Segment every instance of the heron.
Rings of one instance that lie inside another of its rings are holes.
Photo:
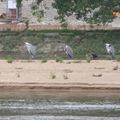
[[[26,45],[27,50],[32,57],[33,58],[35,58],[36,54],[36,46],[32,45],[31,43],[25,42],[25,47]]]
[[[105,44],[107,52],[107,53],[111,55],[113,60],[114,58],[115,60],[115,47],[114,49],[113,45],[107,43]]]
[[[65,44],[64,51],[68,57],[68,58],[72,59],[74,57],[72,48],[70,46],[66,45]]]

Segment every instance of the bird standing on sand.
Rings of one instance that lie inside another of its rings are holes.
[[[36,54],[36,46],[32,45],[31,43],[25,42],[25,47],[26,45],[27,50],[32,57],[33,58],[35,58]]]
[[[115,60],[115,48],[110,44],[106,43],[105,45],[106,47],[107,53],[111,55],[113,60],[114,58]]]
[[[74,57],[72,48],[70,46],[66,45],[65,44],[64,51],[68,57],[68,58],[72,59]]]

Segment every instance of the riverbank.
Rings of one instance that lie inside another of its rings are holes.
[[[107,60],[102,60],[90,61],[92,62],[88,63],[85,61],[69,61],[64,61],[61,63],[51,60],[44,63],[42,61],[38,60],[17,60],[12,62],[14,63],[8,63],[4,60],[0,60],[1,69],[0,70],[0,94],[1,96],[6,95],[10,95],[10,93],[15,95],[24,94],[22,95],[35,94],[56,94],[58,93],[62,95],[65,94],[69,93],[69,95],[75,94],[77,95],[84,94],[88,94],[92,93],[97,95],[98,92],[100,92],[99,96],[100,95],[109,95],[113,94],[114,95],[118,95],[119,92],[120,94],[120,70],[119,65],[120,67],[120,62]]]
[[[86,54],[88,54],[93,51],[98,55],[98,59],[103,60],[109,60],[111,59],[110,55],[107,54],[105,46],[105,43],[109,43],[113,45],[116,51],[116,59],[119,60],[120,56],[119,50],[120,46],[120,41],[117,40],[120,39],[120,30],[94,30],[88,31],[68,30],[42,30],[40,31],[32,31],[20,32],[16,32],[6,31],[0,32],[0,59],[7,59],[10,57],[12,57],[14,59],[24,59],[28,60],[30,57],[26,49],[24,42],[28,42],[36,46],[37,50],[36,51],[36,59],[45,60],[43,59],[48,60],[52,59],[57,60],[59,59],[62,60],[68,59],[66,57],[66,55],[63,50],[65,45],[67,44],[68,45],[73,49],[74,55],[74,59],[82,60],[87,59],[86,56]]]

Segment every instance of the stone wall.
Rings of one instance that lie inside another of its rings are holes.
[[[57,10],[52,7],[52,2],[53,4],[54,0],[43,0],[43,1],[39,6],[39,8],[44,9],[45,13],[43,18],[42,18],[40,22],[37,21],[37,17],[33,16],[32,13],[31,7],[35,0],[28,0],[30,1],[26,0],[23,0],[22,5],[22,17],[28,18],[30,23],[31,24],[46,25],[60,25],[59,21],[60,23],[60,21],[55,19],[56,16],[58,16],[57,11]],[[69,17],[67,19],[67,23],[68,21],[69,25],[76,25],[74,26],[78,25],[82,25],[87,23],[84,22],[79,20],[76,20],[74,16]]]
[[[32,2],[35,0],[23,0],[22,3],[22,17],[24,18],[28,18],[30,22],[31,23],[32,23],[36,24],[37,22],[36,16],[35,18],[32,14],[31,8]]]
[[[7,0],[2,0],[4,1],[0,1],[0,16],[2,13],[6,13],[7,11]]]
[[[88,25],[84,25],[72,26],[70,25],[66,28],[69,30],[108,30],[119,29],[119,27],[114,27],[111,25],[98,25],[100,26],[96,25],[92,25],[94,26]],[[0,24],[0,31],[4,31],[8,30],[13,31],[22,31],[26,29],[26,28],[25,24],[18,23],[20,24]],[[32,30],[57,30],[66,29],[64,28],[59,25],[29,25],[29,28],[27,29]]]
[[[30,23],[30,24],[34,24],[47,25],[59,24],[59,21],[57,21],[53,18],[57,15],[57,13],[56,9],[52,8],[52,4],[53,0],[43,0],[43,1],[39,6],[39,8],[44,9],[45,13],[43,18],[42,18],[40,22],[38,22],[37,17],[33,15],[32,16],[32,12],[31,7],[35,0],[27,0],[29,1],[23,0],[22,5],[22,17],[28,18]]]

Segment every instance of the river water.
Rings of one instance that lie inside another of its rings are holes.
[[[120,120],[120,117],[97,117],[83,116],[10,116],[8,117],[1,117],[0,120]]]
[[[120,98],[118,97],[95,97],[89,96],[64,96],[39,96],[39,97],[32,96],[30,97],[14,97],[0,98],[0,120],[120,120]]]

